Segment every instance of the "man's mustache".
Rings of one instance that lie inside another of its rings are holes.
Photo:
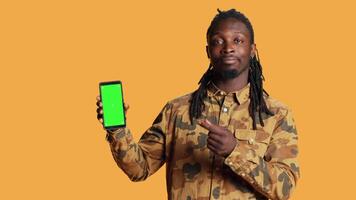
[[[234,69],[228,69],[220,71],[215,71],[216,74],[223,80],[228,80],[233,79],[237,77],[241,74],[246,70],[249,68],[247,67],[244,68],[240,70]]]

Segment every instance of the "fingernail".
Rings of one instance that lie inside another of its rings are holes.
[[[211,125],[211,122],[210,121],[206,119],[205,122],[210,125]]]

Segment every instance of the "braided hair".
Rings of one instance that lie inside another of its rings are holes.
[[[253,129],[256,130],[256,114],[258,114],[259,121],[262,126],[264,126],[262,115],[262,113],[269,115],[274,115],[267,107],[263,94],[269,95],[263,88],[264,77],[262,73],[262,67],[259,60],[258,51],[256,55],[250,59],[250,65],[248,77],[248,81],[250,84],[250,95],[249,114],[253,121]],[[210,64],[207,71],[203,75],[198,83],[200,88],[193,92],[190,105],[189,112],[191,123],[193,120],[193,118],[199,118],[205,108],[204,100],[207,96],[207,87],[208,83],[212,80],[213,74],[213,67],[211,63]],[[207,38],[208,42],[212,32],[217,26],[220,22],[228,18],[234,18],[245,24],[250,34],[250,44],[254,44],[254,32],[251,24],[247,17],[243,14],[233,9],[226,11],[220,11],[218,8],[218,14],[214,18],[211,23],[207,31]]]

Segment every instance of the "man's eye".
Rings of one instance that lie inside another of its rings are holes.
[[[223,40],[215,40],[214,39],[213,44],[218,45],[223,44]]]
[[[235,39],[235,43],[239,44],[243,43],[243,41],[239,39]]]

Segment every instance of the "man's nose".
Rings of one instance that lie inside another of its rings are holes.
[[[235,47],[233,43],[229,42],[225,43],[223,50],[223,53],[227,54],[232,53],[235,51]]]

